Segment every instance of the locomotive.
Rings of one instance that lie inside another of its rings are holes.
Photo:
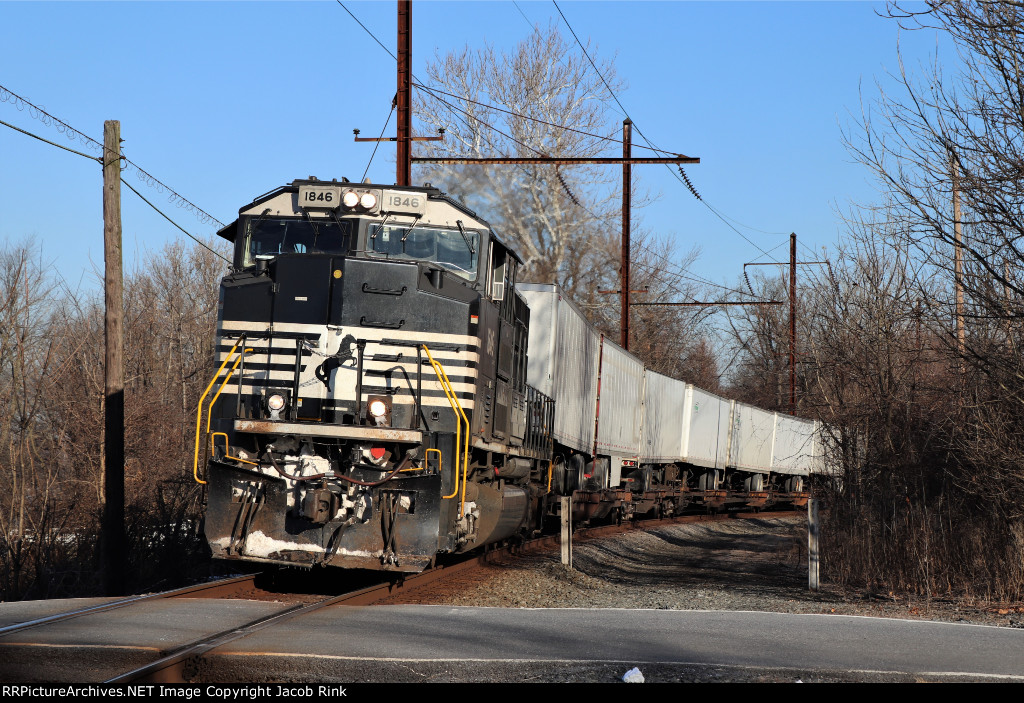
[[[558,511],[558,496],[571,495],[574,520],[627,519],[642,513],[671,514],[694,502],[715,509],[735,502],[754,506],[806,500],[803,481],[821,460],[815,424],[735,403],[655,373],[598,333],[556,286],[519,283],[520,258],[478,214],[437,189],[308,178],[272,190],[240,209],[238,219],[217,233],[234,245],[233,266],[221,282],[217,323],[218,370],[201,399],[197,418],[194,474],[206,495],[205,532],[214,557],[302,566],[323,565],[414,572],[430,567],[439,554],[460,552],[539,531]]]

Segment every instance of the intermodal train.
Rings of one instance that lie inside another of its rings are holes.
[[[560,496],[570,496],[574,520],[626,520],[643,514],[672,515],[690,505],[708,508],[806,501],[805,480],[822,462],[816,423],[731,401],[644,368],[643,363],[595,330],[556,285],[519,282],[521,259],[478,214],[437,189],[308,178],[272,190],[240,209],[238,219],[218,232],[234,246],[233,265],[220,286],[216,340],[219,368],[205,391],[197,413],[194,475],[206,495],[205,533],[214,557],[301,566],[321,565],[412,572],[428,568],[439,556],[535,533],[559,515]]]

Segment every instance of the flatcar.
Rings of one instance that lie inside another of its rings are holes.
[[[627,519],[645,513],[671,514],[694,502],[715,509],[735,502],[754,506],[804,500],[803,481],[821,461],[815,424],[736,403],[645,369],[640,361],[600,335],[556,286],[520,283],[521,259],[477,213],[437,189],[309,179],[276,188],[240,209],[238,219],[218,233],[234,245],[232,268],[221,282],[217,326],[218,370],[205,391],[197,413],[194,476],[205,488],[205,532],[214,557],[302,566],[320,565],[419,572],[444,555],[538,532],[559,511],[557,497],[570,494],[576,520]]]

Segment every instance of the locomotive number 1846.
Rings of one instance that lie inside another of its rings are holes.
[[[426,198],[424,194],[390,190],[385,190],[383,194],[382,210],[386,212],[396,212],[422,215],[426,215]]]

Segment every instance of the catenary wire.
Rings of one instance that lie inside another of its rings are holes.
[[[510,111],[504,110],[495,106],[468,99],[462,96],[458,96],[439,89],[434,89],[427,86],[417,80],[414,84],[428,93],[436,100],[455,112],[463,114],[469,119],[475,121],[480,124],[491,129],[512,141],[527,149],[541,156],[546,156],[546,155],[509,135],[480,118],[438,96],[438,93],[485,107],[495,109],[499,111],[504,112],[529,119],[534,119]],[[377,38],[375,34],[364,25],[340,0],[335,0],[363,30],[393,59],[397,61],[397,58],[393,52]],[[692,274],[687,274],[679,272],[670,272],[670,274],[723,289],[737,294],[746,296],[751,294],[744,291],[732,288],[704,279],[697,277]],[[597,71],[600,78],[617,104],[625,111],[620,102],[613,92],[601,73]],[[648,145],[646,148],[662,153],[671,154],[675,153],[657,147],[653,145],[644,137],[645,141],[648,141]],[[641,246],[640,248],[644,250],[648,253],[657,256],[666,262],[675,265],[675,263],[651,250]],[[603,139],[607,141],[613,141],[621,144],[622,140],[616,140],[609,137],[602,137],[598,135],[594,135],[587,133],[582,133],[596,138]],[[568,128],[539,120],[534,120],[557,128],[568,129]],[[598,70],[584,48],[580,45],[591,64],[596,70]],[[597,220],[603,219],[586,209],[582,208]],[[747,241],[764,253],[765,251],[748,239]],[[570,29],[579,44],[579,41],[570,25]],[[738,234],[745,239],[747,239],[744,235],[736,230]],[[682,295],[682,293],[676,289],[676,292]],[[708,207],[711,207],[707,203],[703,203]],[[468,127],[473,128],[468,123],[467,124]],[[698,196],[698,200],[704,201]],[[639,129],[637,131],[643,136]],[[575,199],[570,195],[570,199]],[[568,27],[567,19],[566,23]]]
[[[375,145],[363,175],[361,181],[365,181],[366,176],[370,167],[381,142],[383,135],[386,130],[395,109],[397,101],[393,101],[391,109]]]
[[[637,132],[652,149],[657,147],[646,136],[629,115],[625,108],[599,70],[558,5],[557,0],[551,0],[582,51],[604,84],[610,95],[620,107],[625,115],[629,118]],[[741,232],[716,209],[704,200],[690,183],[680,165],[679,169],[682,179],[670,167],[665,167],[703,204],[718,218],[738,235],[764,254],[765,250]]]

